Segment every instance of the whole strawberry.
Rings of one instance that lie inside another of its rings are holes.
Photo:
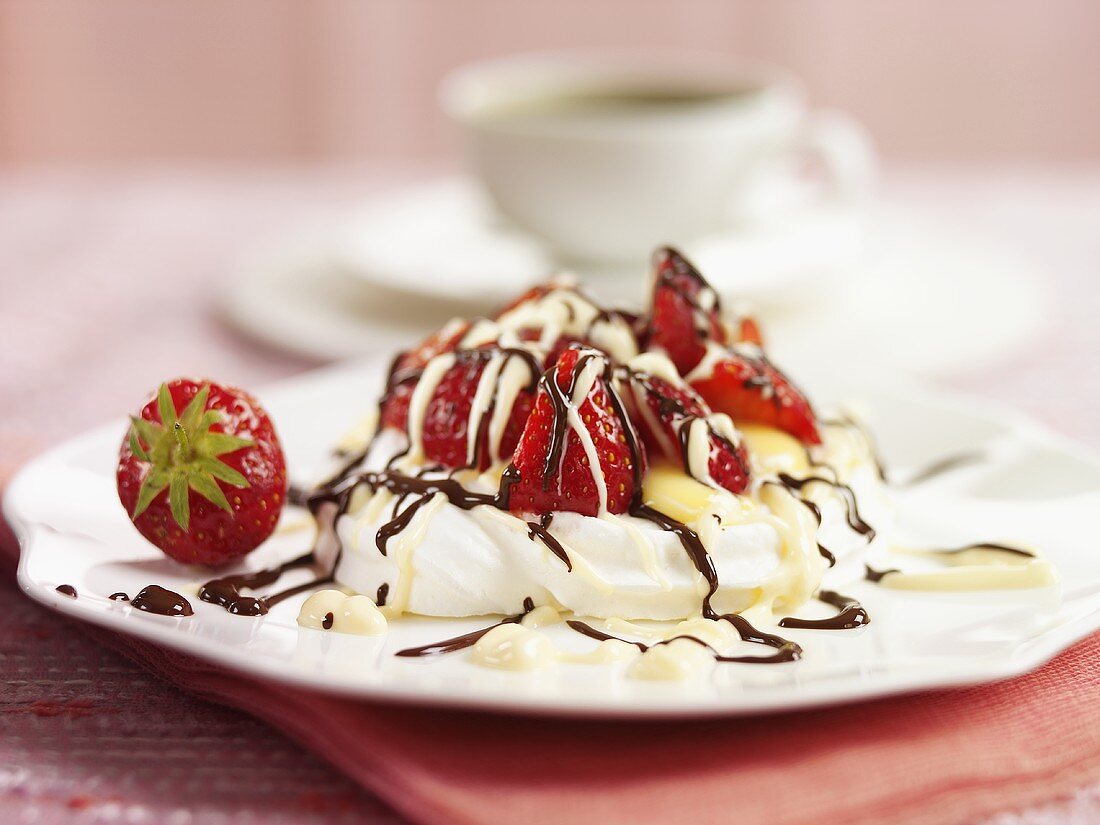
[[[249,553],[273,532],[285,500],[287,487],[285,459],[273,425],[266,411],[247,392],[211,382],[180,378],[161,386],[158,392],[131,421],[131,426],[122,444],[116,478],[120,500],[139,532],[168,556],[180,562],[217,566]]]

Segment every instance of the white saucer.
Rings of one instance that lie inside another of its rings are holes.
[[[351,276],[373,286],[416,295],[473,303],[501,304],[527,286],[543,281],[549,273],[566,269],[577,270],[609,301],[636,303],[648,250],[638,250],[638,262],[597,266],[560,259],[537,237],[512,227],[496,213],[476,182],[462,176],[406,188],[371,202],[342,229],[334,248],[336,264]],[[759,303],[838,277],[861,256],[864,246],[864,215],[857,209],[823,205],[789,210],[779,221],[759,219],[717,235],[681,245],[686,254],[704,268],[717,290]],[[655,245],[668,239],[655,239]]]
[[[702,271],[729,299],[752,299],[783,363],[796,367],[802,354],[813,353],[816,360],[855,361],[925,375],[959,373],[993,363],[1036,334],[1046,317],[1048,302],[1041,274],[1007,250],[931,225],[928,219],[881,204],[869,220],[862,254],[848,261],[862,232],[852,220],[823,213],[784,232],[709,239],[693,252]],[[373,231],[320,233],[247,262],[227,284],[221,305],[228,320],[250,335],[279,348],[329,361],[414,342],[456,315],[484,315],[542,279],[553,265],[532,239],[505,229],[492,229],[469,187],[453,181],[413,190],[385,203],[407,203],[389,223],[382,215]],[[644,278],[635,271],[585,278],[586,284],[603,302],[639,307]],[[414,243],[415,227],[405,219],[418,203],[425,207],[424,238]],[[783,267],[768,269],[763,262],[784,246]],[[387,268],[370,269],[363,261],[381,262],[379,249],[394,257]],[[385,229],[395,225],[402,243],[384,244]],[[461,259],[449,269],[431,269],[440,257]],[[362,229],[371,223],[361,217],[351,224]],[[431,233],[451,240],[429,243]]]
[[[898,520],[915,539],[946,546],[984,539],[1010,540],[1039,547],[1059,570],[1065,587],[994,593],[924,593],[886,590],[864,581],[836,581],[840,567],[827,574],[826,584],[861,600],[872,619],[859,631],[785,630],[806,650],[802,661],[779,665],[718,665],[683,682],[645,682],[625,677],[621,666],[562,665],[526,673],[494,671],[473,665],[464,651],[430,660],[399,659],[392,654],[401,647],[431,643],[485,626],[492,620],[398,619],[384,637],[362,637],[298,629],[295,619],[305,593],[277,605],[264,617],[235,616],[194,596],[203,572],[171,563],[137,534],[117,500],[113,473],[124,420],[63,444],[25,466],[8,488],[3,508],[22,542],[18,581],[28,595],[65,615],[214,661],[249,676],[352,697],[566,716],[649,718],[734,715],[800,709],[914,690],[990,681],[1025,673],[1100,626],[1100,568],[1091,537],[1100,500],[1100,459],[1010,412],[916,389],[892,386],[889,379],[878,379],[854,392],[881,442],[887,465],[899,470],[966,449],[990,448],[990,458],[898,495]],[[279,426],[292,471],[302,478],[322,459],[330,442],[369,407],[385,369],[382,358],[309,374],[259,393]],[[182,620],[143,613],[107,597],[119,589],[130,594],[153,582],[188,596],[195,614]],[[309,530],[279,534],[247,560],[254,569],[299,554],[311,541]],[[591,642],[561,626],[548,629],[565,649],[591,647]],[[820,401],[853,397],[853,388],[830,382]],[[61,583],[76,587],[75,600],[56,591]]]

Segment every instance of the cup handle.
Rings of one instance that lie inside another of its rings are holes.
[[[820,164],[826,186],[825,197],[835,202],[854,203],[865,201],[872,193],[877,176],[877,162],[873,142],[867,130],[854,119],[843,113],[830,110],[819,110],[809,115],[796,146],[796,151],[806,157],[814,159]]]

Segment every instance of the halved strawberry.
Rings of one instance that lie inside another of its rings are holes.
[[[516,397],[497,450],[490,443],[489,430],[496,398],[471,422],[471,412],[479,383],[487,366],[491,349],[459,351],[454,364],[446,371],[433,392],[426,407],[421,435],[423,451],[427,460],[453,468],[473,465],[481,470],[487,469],[495,460],[508,458],[515,449],[534,401],[534,393],[529,389],[521,389]],[[475,454],[471,463],[469,433],[470,424],[478,428],[475,443]]]
[[[668,355],[682,375],[686,375],[704,357],[707,340],[723,344],[727,343],[727,333],[720,320],[720,305],[716,294],[697,270],[678,251],[665,247],[655,253],[653,264],[655,278],[648,341],[648,347],[661,349]]]
[[[468,321],[456,319],[428,337],[414,348],[399,354],[392,364],[387,381],[386,391],[381,404],[381,426],[405,430],[409,400],[421,371],[437,355],[454,351],[471,326]]]
[[[747,488],[749,480],[748,462],[744,447],[719,433],[707,418],[711,413],[710,408],[698,394],[684,383],[673,383],[661,377],[636,371],[630,373],[629,380],[636,411],[634,419],[648,448],[685,467],[685,471],[691,474],[688,458],[688,439],[695,420],[703,420],[709,445],[707,475],[716,485],[735,493],[741,493]]]
[[[715,411],[724,412],[736,421],[753,422],[778,428],[811,445],[821,443],[814,412],[805,395],[757,349],[743,347],[730,351],[715,363],[711,375],[693,380],[691,385]],[[752,355],[746,349],[756,350]]]
[[[508,500],[511,511],[545,513],[564,510],[592,516],[600,514],[602,505],[613,514],[627,511],[640,485],[645,466],[644,447],[611,384],[609,362],[602,352],[574,345],[564,351],[554,367],[541,378],[534,406],[513,457],[513,469]],[[576,425],[584,428],[584,436],[578,433]]]

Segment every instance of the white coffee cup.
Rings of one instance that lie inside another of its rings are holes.
[[[861,126],[839,113],[809,113],[801,85],[788,73],[764,64],[704,54],[658,55],[557,53],[522,55],[481,62],[456,70],[443,81],[440,98],[445,112],[460,126],[468,161],[501,212],[516,224],[544,238],[563,258],[595,262],[640,261],[658,244],[689,242],[726,225],[764,169],[774,169],[777,158],[813,157],[824,176],[820,198],[848,202],[864,198],[874,181],[874,157],[870,142]]]

